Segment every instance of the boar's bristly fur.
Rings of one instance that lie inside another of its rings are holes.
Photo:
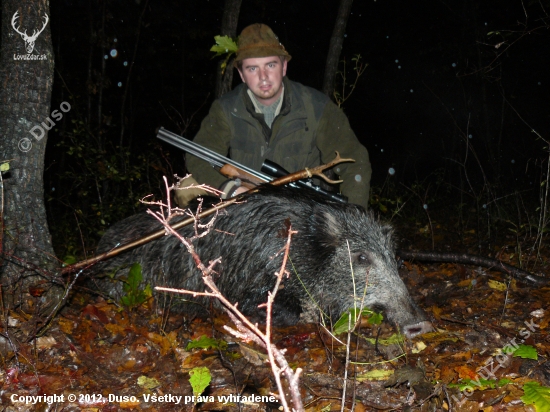
[[[318,317],[319,309],[335,319],[350,308],[360,304],[365,291],[364,306],[374,310],[380,310],[409,337],[428,331],[431,327],[423,313],[412,300],[398,273],[391,227],[380,222],[371,213],[356,205],[335,203],[315,194],[288,188],[265,187],[256,193],[243,196],[242,202],[230,206],[218,216],[210,233],[195,241],[195,250],[205,264],[221,256],[221,264],[216,266],[215,282],[222,293],[232,302],[239,302],[239,307],[245,314],[256,318],[266,311],[257,307],[265,301],[275,282],[275,273],[280,269],[286,237],[281,235],[287,219],[298,233],[293,236],[287,269],[291,274],[278,292],[274,307],[274,323],[281,325],[293,324],[299,321],[315,321]],[[153,286],[165,286],[200,291],[205,290],[201,275],[197,269],[191,256],[174,236],[165,236],[105,262],[100,269],[104,271],[138,262],[142,265],[144,280]],[[143,213],[121,221],[109,229],[100,242],[98,253],[110,250],[118,243],[123,244],[160,229],[161,225],[150,215]],[[204,307],[192,304],[181,304],[178,309],[193,316],[204,312]],[[121,285],[102,280],[101,287],[113,296],[122,291]],[[187,238],[193,234],[193,227],[185,227],[178,232]],[[202,305],[208,305],[208,298],[196,298]]]

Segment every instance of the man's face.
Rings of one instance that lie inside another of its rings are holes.
[[[252,58],[242,60],[242,68],[238,70],[241,78],[246,84],[261,104],[268,106],[274,103],[280,96],[283,90],[282,82],[285,75],[286,75],[287,63],[286,59],[282,64],[280,56],[270,56],[272,57]]]

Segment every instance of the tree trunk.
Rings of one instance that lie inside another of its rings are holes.
[[[353,0],[340,0],[340,3],[337,17],[331,39],[328,52],[324,76],[323,87],[322,92],[331,98],[334,90],[334,82],[342,48],[345,31]]]
[[[0,161],[10,161],[10,170],[3,174],[4,225],[3,229],[4,241],[0,271],[0,279],[4,308],[18,308],[25,312],[34,314],[32,330],[39,328],[42,314],[58,303],[62,289],[54,285],[52,272],[57,266],[52,246],[45,213],[43,180],[44,158],[48,131],[71,106],[66,101],[50,116],[50,104],[53,80],[54,59],[51,39],[50,24],[45,17],[50,15],[49,0],[3,0],[2,5],[2,39],[0,65]],[[21,33],[32,33],[44,29],[36,37],[34,45],[23,40]]]
[[[222,17],[221,36],[227,35],[232,38],[236,37],[237,24],[242,0],[225,0],[224,12]],[[232,63],[233,59],[230,59],[223,75],[221,72],[221,67],[218,67],[216,79],[216,98],[220,97],[224,94],[231,90],[233,79],[233,71]],[[220,61],[220,65],[223,61],[223,57]]]

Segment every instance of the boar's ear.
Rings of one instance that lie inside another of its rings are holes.
[[[384,236],[388,239],[392,240],[393,238],[394,233],[394,229],[392,226],[385,224],[381,226],[381,231],[383,235]]]
[[[339,238],[341,234],[342,230],[341,226],[338,222],[338,219],[332,214],[328,211],[319,211],[315,216],[318,227],[320,233],[323,237],[323,242],[328,245],[332,245],[336,246],[339,242]]]
[[[385,246],[390,249],[395,249],[394,228],[389,225],[385,224],[381,226],[381,233],[383,237]]]
[[[310,244],[314,251],[315,259],[318,262],[328,262],[335,253],[340,241],[341,233],[341,228],[336,217],[330,211],[324,210],[321,208],[312,209],[311,224]]]

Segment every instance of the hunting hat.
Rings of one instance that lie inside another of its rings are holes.
[[[290,61],[291,57],[287,52],[274,33],[268,25],[260,24],[253,24],[243,29],[238,39],[238,48],[235,60],[235,63],[248,58],[254,58],[274,56],[285,56],[287,61]]]

